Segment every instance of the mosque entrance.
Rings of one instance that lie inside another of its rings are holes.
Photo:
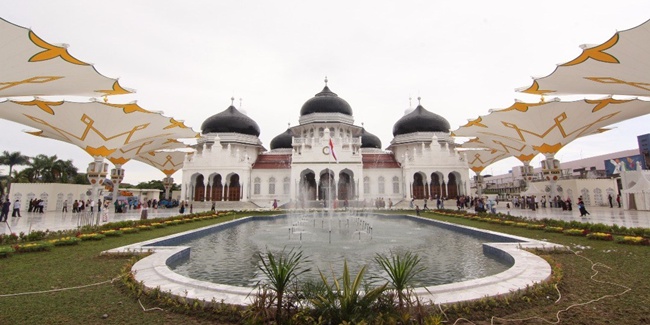
[[[218,174],[214,176],[212,180],[212,184],[210,192],[210,199],[213,201],[222,201],[223,197],[223,192],[222,175]]]
[[[413,198],[418,199],[425,199],[426,197],[426,192],[425,185],[423,179],[422,174],[418,173],[415,173],[413,178],[412,191]]]
[[[230,201],[240,201],[241,190],[241,186],[239,180],[239,175],[237,174],[232,174],[230,177],[230,181],[228,186],[227,187],[227,200]]]
[[[456,175],[453,173],[449,173],[448,177],[447,188],[448,193],[447,198],[455,198],[459,195],[458,191],[458,187]]]
[[[340,172],[339,174],[338,189],[338,193],[337,198],[342,201],[347,200],[353,200],[355,197],[355,190],[354,183],[355,185],[354,177],[352,171],[346,169]]]
[[[205,192],[204,177],[203,175],[198,175],[195,182],[194,195],[193,201],[203,201],[204,199]]]
[[[316,200],[316,187],[317,189],[315,178],[315,173],[310,170],[306,170],[301,173],[301,176],[299,186],[299,197],[300,201],[311,201]]]

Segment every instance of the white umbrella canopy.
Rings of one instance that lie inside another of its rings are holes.
[[[468,149],[466,150],[458,150],[466,154],[468,165],[477,175],[481,173],[485,168],[494,163],[500,160],[513,156],[505,152],[493,149]]]
[[[521,142],[500,137],[484,136],[471,139],[459,146],[460,148],[475,149],[482,149],[495,150],[506,153],[510,156],[515,157],[523,163],[533,161],[531,160],[541,152],[535,150],[530,146]]]
[[[28,102],[6,101],[0,104],[0,117],[9,120],[26,125],[42,131],[30,132],[32,134],[67,142],[78,146],[94,157],[109,157],[119,149],[134,145],[140,141],[161,137],[166,139],[171,138],[195,138],[199,135],[180,121],[143,109],[134,103],[126,104],[108,104],[95,101],[82,103],[64,101],[56,102],[49,102],[36,99]],[[170,137],[170,132],[175,137]]]
[[[533,84],[529,87],[517,89],[517,91],[531,94],[548,95],[592,94],[641,96],[650,96],[650,20],[638,26],[624,31],[618,32],[607,41],[599,45],[582,45],[583,53],[573,60],[558,66],[550,75],[540,78],[534,78]]]
[[[173,132],[169,132],[156,137],[145,139],[135,142],[130,143],[118,149],[107,157],[114,165],[123,165],[132,159],[140,155],[146,154],[146,153],[158,150],[176,149],[187,148],[187,145],[175,139],[177,135]]]
[[[177,151],[151,151],[138,156],[134,159],[150,165],[158,169],[164,173],[167,177],[171,177],[174,173],[181,169],[182,169],[185,157],[189,152]]]
[[[53,45],[41,39],[32,31],[26,28],[15,25],[0,18],[0,42],[2,49],[0,56],[0,97],[49,96],[61,96],[68,95],[94,97],[134,93],[134,91],[123,88],[116,79],[110,78],[102,75],[91,64],[78,60],[67,52],[67,45]]]
[[[525,144],[531,147],[535,151],[547,154],[554,154],[567,144],[580,137],[601,132],[604,127],[629,119],[650,113],[650,103],[636,99],[632,100],[618,100],[611,98],[594,100],[582,100],[567,102],[555,101],[536,103],[529,103],[517,102],[510,107],[505,109],[492,111],[489,115],[483,116],[466,124],[453,132],[454,136],[502,139]]]

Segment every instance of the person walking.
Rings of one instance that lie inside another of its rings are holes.
[[[13,207],[12,217],[21,217],[20,212],[21,204],[19,200],[18,199],[14,202]]]
[[[580,199],[579,197],[578,201],[577,205],[578,205],[580,213],[581,213],[581,217],[583,217],[587,215],[590,215],[590,213],[586,210],[585,205],[581,197]]]
[[[8,217],[8,215],[11,205],[11,203],[8,198],[7,198],[5,202],[2,203],[2,206],[0,216],[0,222],[6,222]]]
[[[619,208],[621,208],[621,198],[620,194],[617,194],[616,201],[618,205]]]
[[[62,208],[62,213],[67,213],[68,211],[68,201],[66,200],[64,200]]]

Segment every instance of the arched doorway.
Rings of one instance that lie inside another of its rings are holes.
[[[199,174],[196,178],[195,182],[194,191],[194,196],[193,200],[196,201],[203,201],[204,199],[205,191],[204,176]]]
[[[339,173],[338,189],[338,193],[337,198],[340,200],[353,200],[355,197],[355,187],[354,175],[352,171],[347,168]]]
[[[241,186],[239,180],[239,175],[237,174],[233,174],[229,175],[229,180],[227,190],[227,200],[230,201],[240,201],[241,190]]]
[[[317,187],[315,179],[315,173],[311,170],[304,170],[301,174],[299,185],[299,201],[311,201],[316,200],[316,189]]]
[[[211,194],[210,196],[212,201],[222,201],[223,199],[223,189],[222,176],[219,174],[215,174],[212,179]]]
[[[448,192],[447,198],[451,198],[451,199],[455,198],[459,195],[458,184],[458,180],[457,175],[453,172],[448,174],[447,190]]]
[[[442,186],[441,177],[439,173],[435,172],[431,174],[430,192],[432,198],[435,198],[445,196],[441,194],[443,193]]]
[[[334,195],[336,192],[336,185],[334,179],[334,172],[328,169],[324,169],[320,174],[318,189],[318,200],[329,200],[334,197]]]
[[[415,173],[413,177],[413,183],[412,187],[413,193],[413,198],[418,199],[422,199],[426,198],[426,193],[424,177],[423,177],[422,173]]]

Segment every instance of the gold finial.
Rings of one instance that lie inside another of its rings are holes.
[[[325,76],[324,83],[325,81],[325,86],[327,86],[328,80],[327,76]]]
[[[412,98],[413,97],[409,96],[409,108],[412,108]]]
[[[543,95],[541,95],[540,98],[540,103],[544,103],[545,101],[545,99]]]
[[[240,110],[243,106],[242,101],[242,98],[239,98],[240,106]]]
[[[417,99],[418,101],[418,106],[421,106],[421,98],[419,95]]]
[[[105,103],[109,100],[108,99],[107,95],[104,95],[103,99]]]
[[[231,98],[231,106],[234,106],[234,101],[235,99],[233,95]]]

